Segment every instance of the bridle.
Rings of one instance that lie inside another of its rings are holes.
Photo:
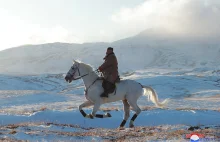
[[[77,80],[82,78],[83,77],[88,75],[93,72],[98,73],[99,72],[97,68],[95,71],[92,71],[86,74],[82,75],[81,74],[79,70],[79,65],[81,64],[78,64],[78,65],[75,69],[72,65],[71,69],[75,71],[71,74],[68,72],[68,74],[69,74],[71,78],[73,78],[73,77],[76,72],[77,69],[78,71],[79,77],[73,79],[71,80]]]
[[[83,77],[88,75],[93,72],[98,73],[99,72],[97,68],[95,71],[92,71],[88,73],[81,76],[80,73],[79,68],[79,64],[75,69],[72,65],[71,69],[75,70],[74,71],[71,75],[68,71],[68,75],[69,74],[71,78],[73,78],[73,77],[76,72],[77,69],[78,71],[79,77],[73,79],[71,80],[77,80],[82,78]],[[95,79],[91,85],[90,84],[88,88],[84,88],[86,89],[84,90],[86,95],[88,91],[91,86],[97,81],[99,77]]]

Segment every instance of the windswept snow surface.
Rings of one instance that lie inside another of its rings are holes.
[[[78,110],[78,106],[85,101],[83,81],[79,80],[70,84],[65,82],[64,78],[65,74],[45,74],[43,75],[25,75],[21,76],[3,75],[0,76],[0,114],[1,126],[13,124],[33,123],[50,123],[74,125],[78,125],[84,128],[108,128],[112,129],[117,128],[123,118],[123,108],[121,101],[103,105],[99,113],[106,113],[102,110],[111,110],[112,118],[101,119],[97,119],[92,120],[83,118]],[[132,79],[137,81],[144,85],[150,86],[155,89],[158,94],[160,102],[166,98],[170,98],[170,102],[165,109],[156,109],[152,103],[147,101],[147,98],[143,96],[138,100],[138,104],[143,111],[135,121],[135,126],[149,126],[168,125],[177,126],[181,124],[185,127],[194,126],[207,126],[211,125],[216,126],[220,126],[220,89],[219,70],[214,70],[205,68],[189,69],[164,69],[152,69],[137,70],[129,74],[124,74],[122,79]],[[73,138],[79,140],[91,140],[95,137],[85,137],[85,139],[80,138],[56,135],[50,138],[50,133],[44,137],[42,133],[37,135],[24,133],[23,128],[17,128],[14,136],[7,134],[3,128],[0,137],[6,137],[27,140],[52,140],[56,137],[61,140],[73,140]],[[49,131],[51,129],[57,129],[51,126],[51,127],[39,128],[39,126],[32,128],[29,126],[27,128],[35,131],[45,129]],[[66,131],[71,132],[76,129],[66,128],[60,130],[61,128],[57,126],[60,132]],[[87,113],[91,113],[91,108],[86,108]],[[78,127],[75,131],[79,131]],[[43,127],[46,125],[42,124]]]

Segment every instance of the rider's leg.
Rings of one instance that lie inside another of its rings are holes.
[[[99,96],[104,97],[108,97],[108,91],[107,93],[108,87],[108,82],[105,80],[103,80],[102,86],[104,90],[104,92]]]

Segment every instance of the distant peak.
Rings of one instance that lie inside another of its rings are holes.
[[[139,33],[137,36],[162,36],[172,33],[170,31],[164,28],[151,28],[147,29]]]

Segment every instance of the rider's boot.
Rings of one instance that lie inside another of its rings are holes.
[[[108,99],[108,94],[105,90],[100,96],[101,97],[107,97]]]

